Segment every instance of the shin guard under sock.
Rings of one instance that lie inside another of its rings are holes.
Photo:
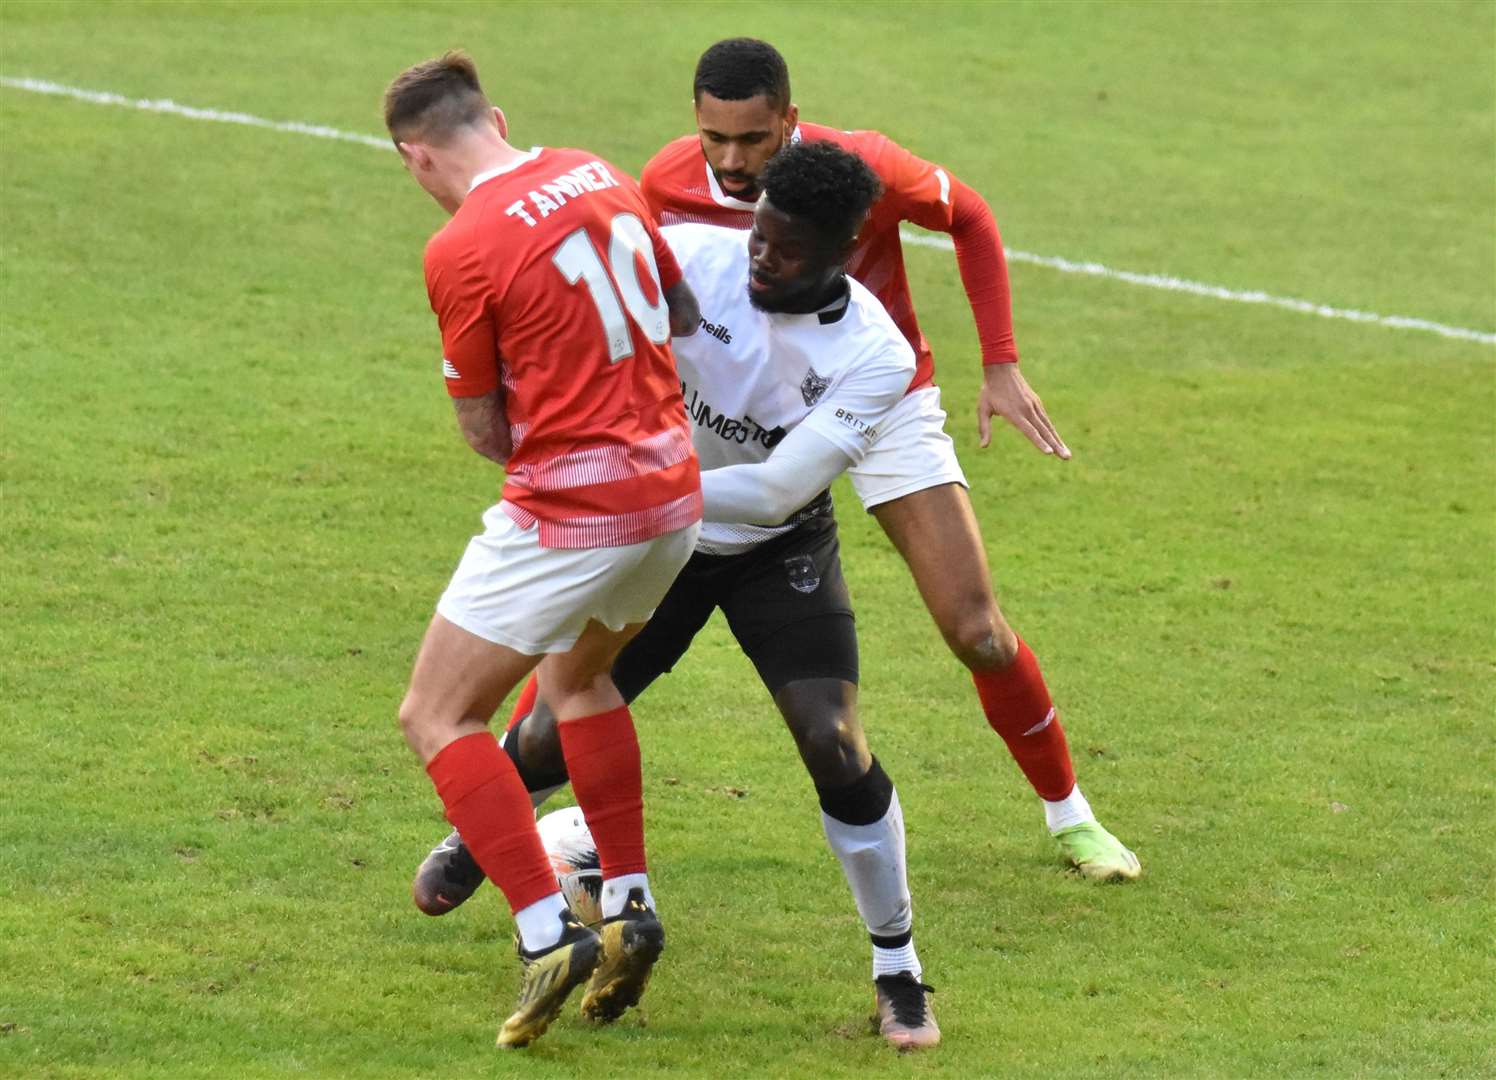
[[[998,672],[973,672],[972,677],[989,724],[1004,740],[1016,762],[1040,797],[1049,801],[1063,800],[1075,786],[1075,776],[1064,733],[1035,657],[1027,645],[1019,638],[1017,654],[1009,666]]]

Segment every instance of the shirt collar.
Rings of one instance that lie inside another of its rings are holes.
[[[719,183],[709,163],[703,154],[703,164],[705,169],[709,192],[714,202],[722,207],[751,213],[755,207],[755,202],[739,199],[724,192]]]
[[[814,318],[819,325],[829,325],[841,321],[849,310],[851,298],[851,287],[844,275],[842,283],[843,287],[837,296],[821,308],[808,312],[776,312],[766,313],[776,320],[799,325]]]
[[[482,172],[475,176],[470,183],[468,190],[469,194],[481,184],[496,177],[515,170],[537,158],[541,152],[543,148],[539,147],[532,147],[529,152],[514,160],[502,166]]]
[[[838,322],[844,317],[850,305],[851,293],[851,287],[844,276],[842,282],[842,290],[839,296],[826,305],[814,312],[822,326]]]

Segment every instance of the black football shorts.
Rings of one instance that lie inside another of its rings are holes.
[[[832,678],[858,682],[858,650],[850,598],[841,568],[835,518],[828,513],[811,517],[790,531],[739,555],[693,554],[643,630],[621,651],[613,667],[612,677],[625,699],[632,702],[654,679],[671,670],[716,608],[721,608],[735,637],[772,696],[788,683],[812,678]]]

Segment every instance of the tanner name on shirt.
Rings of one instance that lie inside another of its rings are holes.
[[[530,227],[536,226],[538,221],[561,209],[567,202],[589,193],[620,186],[602,161],[595,160],[559,175],[549,182],[540,185],[539,190],[529,190],[527,197],[516,201],[505,210],[506,215],[520,218]]]

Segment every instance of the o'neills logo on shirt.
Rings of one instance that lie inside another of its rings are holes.
[[[730,331],[725,325],[714,324],[709,322],[703,317],[700,320],[700,326],[706,333],[716,338],[724,344],[730,344],[732,339]]]

